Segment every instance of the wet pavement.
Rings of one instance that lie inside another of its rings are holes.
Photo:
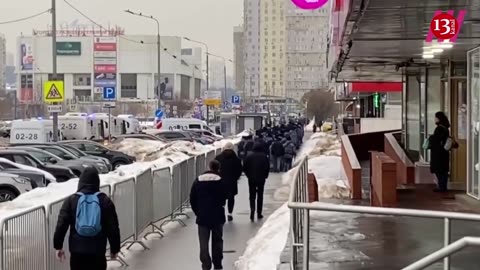
[[[164,238],[151,241],[147,243],[150,249],[146,251],[133,251],[128,254],[127,261],[129,265],[129,269],[141,270],[172,269],[190,270],[201,269],[199,258],[199,252],[197,232],[197,228],[193,214],[189,213],[191,218],[185,221],[187,227],[178,227],[168,232]],[[239,194],[236,198],[236,207],[234,213],[234,222],[226,224],[224,228],[224,270],[233,270],[235,261],[243,254],[246,248],[248,240],[255,236],[256,232],[260,229],[263,223],[259,222],[252,223],[249,218],[248,185],[246,178],[244,176],[239,182]],[[264,220],[286,201],[275,201],[273,197],[275,190],[281,186],[281,174],[271,174],[267,182],[265,190],[265,195]],[[117,269],[112,267],[108,269]]]

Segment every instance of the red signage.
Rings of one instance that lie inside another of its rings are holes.
[[[94,68],[95,72],[98,73],[116,73],[117,71],[117,66],[115,65],[95,65]]]
[[[33,101],[33,89],[31,88],[21,88],[20,91],[20,98],[19,96],[20,101],[24,102],[27,101]]]
[[[382,93],[389,92],[402,92],[403,90],[403,83],[399,82],[355,82],[351,83],[351,92],[358,92],[371,93],[378,92]]]
[[[115,43],[95,43],[94,46],[94,50],[97,51],[116,51],[117,49],[117,44]]]

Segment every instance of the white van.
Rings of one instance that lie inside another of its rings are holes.
[[[120,133],[120,135],[127,134],[136,134],[141,132],[142,130],[140,123],[133,115],[121,114],[116,117],[114,121],[114,126],[116,127],[115,131]]]
[[[95,139],[104,139],[109,137],[110,136],[109,129],[109,114],[105,113],[96,113],[89,115],[89,117],[90,125],[93,130],[93,135]],[[113,126],[114,117],[112,116],[111,115],[110,120],[112,122],[112,126],[111,128],[113,134],[114,132],[114,124]]]
[[[87,113],[68,113],[58,117],[59,121],[59,128],[62,132],[64,136],[64,139],[69,140],[87,140],[91,138],[96,134],[90,124],[90,120]]]
[[[194,118],[167,118],[162,120],[162,130],[190,130],[188,129],[206,130],[215,133],[206,123],[207,122]]]
[[[53,120],[44,119],[38,118],[40,119],[30,119],[16,120],[12,121],[10,140],[10,144],[41,144],[46,143],[53,142]],[[59,129],[58,139],[61,140],[63,136],[62,132]]]

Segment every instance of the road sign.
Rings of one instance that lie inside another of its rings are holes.
[[[47,111],[50,113],[61,113],[62,111],[62,105],[48,105],[47,107]]]
[[[104,87],[103,90],[103,98],[106,99],[115,99],[116,97],[116,88],[114,87]]]
[[[232,96],[232,98],[231,103],[234,104],[239,104],[241,103],[241,99],[240,96]]]
[[[163,112],[161,109],[157,109],[155,113],[155,116],[158,118],[162,118],[164,113]]]
[[[62,81],[47,81],[44,83],[43,96],[43,100],[48,103],[61,102],[65,101],[64,100],[64,82]]]
[[[114,102],[105,102],[103,105],[104,108],[108,108],[109,109],[114,108],[116,107],[116,103]]]
[[[222,104],[221,99],[221,95],[222,97],[221,91],[217,91],[209,90],[210,91],[205,91],[205,95],[204,104],[208,106],[219,106]]]

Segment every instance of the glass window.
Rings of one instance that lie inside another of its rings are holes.
[[[86,151],[99,152],[101,152],[105,150],[105,148],[104,148],[99,145],[93,144],[84,144]]]
[[[467,143],[468,147],[468,157],[469,166],[467,192],[472,196],[478,199],[480,197],[479,172],[480,168],[479,159],[479,154],[480,142],[479,138],[480,134],[480,91],[477,89],[480,89],[480,49],[476,49],[468,53],[469,75],[468,73],[469,87],[468,91],[470,96],[469,112],[470,114],[470,130],[469,139]]]
[[[37,168],[37,164],[31,159],[28,156],[24,155],[13,155],[14,162],[25,165]]]
[[[5,162],[0,162],[0,166],[6,169],[15,169],[18,168],[13,165],[9,163]]]
[[[406,130],[407,134],[407,149],[411,152],[419,154],[420,146],[420,85],[419,78],[417,78],[417,75],[408,75],[407,80],[407,107],[406,111],[407,115],[407,122],[406,120],[407,128]]]
[[[189,127],[189,129],[201,129],[201,125],[199,124],[190,124]]]
[[[91,86],[91,75],[89,74],[74,74],[74,83],[73,81],[74,86]]]

